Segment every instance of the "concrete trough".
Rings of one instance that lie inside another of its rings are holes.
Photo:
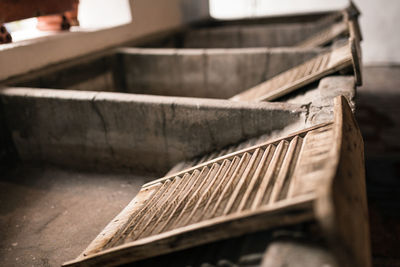
[[[178,30],[178,31],[165,36],[159,36],[140,45],[144,47],[185,48],[237,48],[260,47],[293,47],[330,26],[334,23],[341,19],[341,15],[337,13],[330,13],[314,16],[280,17],[279,19],[269,18],[265,18],[249,20],[224,20],[220,21],[216,20]]]
[[[108,54],[82,59],[45,69],[21,78],[17,81],[8,82],[12,86],[25,87],[66,89],[92,91],[107,91],[154,95],[179,96],[226,99],[260,83],[321,53],[325,49],[277,48],[211,49],[157,49],[121,48]]]
[[[218,100],[195,98],[149,96],[116,93],[20,88],[8,88],[0,91],[1,102],[3,107],[5,123],[19,157],[22,161],[51,163],[59,165],[89,169],[116,169],[127,169],[134,173],[150,173],[163,174],[177,163],[250,138],[265,134],[274,134],[287,130],[303,129],[306,124],[307,109],[297,104],[233,102],[228,100]]]

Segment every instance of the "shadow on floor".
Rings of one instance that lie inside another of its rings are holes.
[[[364,85],[358,90],[357,101],[357,119],[363,135],[365,147],[367,190],[369,205],[373,258],[375,266],[400,266],[400,193],[400,67],[366,67],[363,74],[364,78]]]

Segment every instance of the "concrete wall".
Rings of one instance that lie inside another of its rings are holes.
[[[235,102],[224,100],[146,96],[141,95],[38,89],[11,88],[0,91],[1,98],[5,112],[5,118],[21,160],[47,162],[70,166],[89,168],[106,169],[120,168],[151,172],[162,174],[178,162],[237,142],[244,139],[289,127],[303,128],[305,121],[305,109],[296,104]]]
[[[400,18],[399,14],[400,8],[400,1],[396,0],[382,0],[378,1],[374,0],[354,0],[362,14],[360,18],[361,29],[363,34],[364,40],[362,44],[363,54],[363,60],[365,64],[370,65],[400,64],[400,36],[399,32]]]
[[[184,47],[189,48],[223,48],[258,47],[283,47],[294,46],[304,40],[332,24],[332,21],[324,20],[320,21],[297,23],[275,23],[268,25],[257,24],[253,25],[231,25],[194,29],[187,32],[184,36]]]
[[[274,76],[279,73],[306,61],[322,51],[319,49],[310,50],[300,49],[270,49],[264,48],[242,49],[221,49],[205,50],[201,49],[185,50],[165,49],[161,50],[143,49],[132,49],[122,49],[122,67],[124,71],[126,92],[162,95],[219,98],[226,99],[258,84]]]
[[[79,60],[41,71],[36,74],[28,75],[20,81],[10,84],[15,86],[44,88],[67,89],[97,91],[115,91],[145,94],[200,97],[209,98],[228,98],[263,81],[272,77],[279,73],[299,64],[321,52],[321,49],[309,49],[281,48],[270,49],[264,48],[240,49],[217,49],[213,50],[195,49],[187,50],[177,49],[152,49],[122,48],[112,54],[99,57]]]

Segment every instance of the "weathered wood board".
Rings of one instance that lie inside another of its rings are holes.
[[[318,80],[330,74],[352,68],[358,85],[361,85],[361,77],[359,59],[358,57],[356,41],[350,38],[347,44],[332,51],[324,53],[311,59],[272,78],[258,85],[232,97],[231,100],[238,101],[271,101]]]
[[[163,178],[147,183],[132,201],[103,231],[75,261],[68,262],[64,266],[112,266],[135,261],[215,241],[275,227],[315,220],[320,220],[328,234],[334,236],[334,240],[361,240],[366,242],[348,246],[354,248],[351,255],[368,255],[364,244],[368,244],[368,238],[357,236],[364,233],[356,232],[346,233],[345,220],[339,216],[346,213],[347,208],[343,206],[340,191],[356,192],[357,197],[365,199],[364,172],[360,170],[362,166],[340,165],[341,157],[347,156],[341,152],[346,149],[344,139],[348,138],[346,129],[358,129],[350,109],[344,97],[336,101],[334,121],[315,126],[288,136],[225,155]],[[332,185],[338,184],[339,187],[346,184],[341,182],[351,170],[358,188],[339,188],[332,192]],[[363,217],[363,213],[355,213],[358,217],[353,219],[362,226],[362,231],[368,230],[368,221]],[[362,146],[355,146],[351,156],[361,158]],[[352,135],[354,141],[363,143],[360,135]],[[360,205],[361,210],[365,209],[366,202],[357,202],[352,206]],[[368,266],[368,257],[362,262]],[[357,262],[362,259],[354,256]]]

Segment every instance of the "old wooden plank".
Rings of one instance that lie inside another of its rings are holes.
[[[355,41],[349,38],[349,42],[345,45],[330,52],[324,53],[298,66],[288,70],[258,85],[232,97],[231,100],[238,101],[271,101],[276,99],[302,87],[318,80],[327,75],[353,67],[357,80],[361,83],[360,71],[359,67],[355,66],[359,61]],[[292,73],[297,73],[296,75],[292,75]]]

